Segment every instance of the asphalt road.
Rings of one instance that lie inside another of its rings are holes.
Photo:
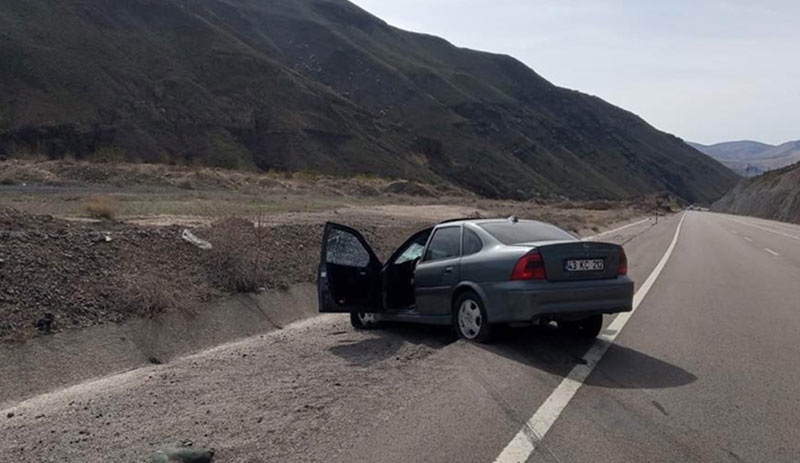
[[[29,400],[0,414],[0,461],[30,462],[63,461],[145,461],[149,451],[163,444],[184,439],[218,449],[217,462],[493,462],[524,427],[576,366],[583,365],[594,344],[568,338],[551,328],[511,330],[505,339],[487,347],[456,340],[447,330],[398,326],[367,333],[351,331],[344,316],[322,316],[267,335],[224,346],[167,364],[135,371]],[[532,436],[535,446],[525,462],[686,462],[697,461],[800,462],[800,227],[756,219],[688,211],[670,258],[635,312],[596,365],[565,406],[552,414],[553,423],[544,436]],[[657,266],[674,238],[682,215],[645,222],[597,238],[625,244],[637,290]]]
[[[800,274],[800,227],[748,218],[694,212],[688,213],[677,247],[660,278],[612,348],[565,411],[529,461],[710,461],[787,462],[800,461]]]

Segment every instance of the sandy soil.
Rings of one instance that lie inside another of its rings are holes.
[[[392,414],[412,403],[413,398],[449,380],[454,368],[433,354],[456,341],[450,330],[397,327],[374,332],[353,332],[345,316],[321,316],[288,326],[282,330],[219,347],[163,365],[137,370],[30,399],[0,413],[0,461],[21,463],[70,462],[142,462],[158,447],[190,440],[197,446],[216,449],[219,462],[328,461],[359,435],[341,436],[342,430],[370,429],[369,419],[376,423],[390,419]]]

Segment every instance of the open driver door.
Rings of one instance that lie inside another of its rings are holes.
[[[382,264],[362,235],[357,231],[344,225],[328,222],[325,226],[322,244],[318,278],[319,311],[325,313],[368,312],[382,312],[381,283]]]

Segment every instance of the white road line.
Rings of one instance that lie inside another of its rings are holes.
[[[765,248],[765,251],[775,256],[780,256],[780,254],[768,248]]]
[[[662,258],[649,276],[635,294],[633,300],[633,308],[631,312],[619,314],[609,326],[605,333],[601,334],[596,341],[584,356],[585,364],[577,364],[562,381],[534,414],[508,444],[493,463],[521,463],[527,460],[569,403],[632,316],[654,284],[666,265],[678,241],[679,236],[685,217],[685,213],[679,223],[672,241]]]
[[[646,222],[650,221],[650,218],[648,218],[632,223],[610,230],[588,237],[582,238],[583,241],[587,241],[595,239],[599,237],[626,229]]]
[[[793,234],[791,233],[797,234],[800,230],[800,224],[796,224],[788,222],[783,222],[763,219],[755,217],[749,216],[733,216],[740,219],[745,219],[751,223],[757,224],[762,226],[771,228],[788,233]]]
[[[744,237],[745,240],[749,242],[753,242],[753,240],[749,237]]]
[[[736,222],[750,226],[772,233],[793,239],[800,240],[800,236],[795,235],[787,233],[774,229],[758,225],[741,220],[730,219]]]

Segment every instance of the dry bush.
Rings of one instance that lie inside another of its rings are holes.
[[[176,278],[165,275],[147,274],[129,274],[121,277],[118,289],[118,300],[123,309],[128,313],[143,317],[151,317],[169,311],[176,311],[186,314],[193,314],[201,300],[198,294],[203,291]]]
[[[9,153],[11,159],[17,159],[34,162],[45,162],[50,160],[50,158],[37,150],[31,150],[21,149],[13,146]]]
[[[116,216],[117,210],[117,204],[113,199],[107,196],[94,197],[85,203],[85,209],[91,218],[98,219],[111,220]]]
[[[183,178],[176,183],[176,186],[181,189],[190,190],[196,190],[197,186],[194,181],[188,178]]]
[[[206,253],[206,264],[213,282],[217,287],[223,290],[236,293],[253,292],[265,286],[268,278],[266,256],[264,245],[268,231],[258,219],[255,224],[248,220],[236,218],[230,218],[219,221],[215,224],[213,232],[213,248]]]
[[[7,186],[11,186],[20,184],[24,182],[24,167],[20,161],[13,161],[8,163],[4,163],[0,169],[2,169],[2,174],[0,174],[0,185]]]
[[[5,324],[0,324],[0,343],[23,344],[31,337],[35,330],[29,326],[24,326],[12,325],[10,322]]]
[[[584,204],[584,208],[588,210],[596,210],[601,211],[610,210],[615,207],[615,203],[605,200],[594,200],[596,201],[591,201]]]

